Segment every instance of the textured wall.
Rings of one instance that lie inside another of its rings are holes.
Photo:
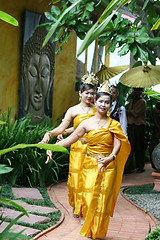
[[[52,1],[48,0],[15,0],[17,1],[9,0],[5,1],[1,0],[0,1],[1,10],[6,12],[11,15],[17,19],[19,23],[19,27],[15,27],[8,24],[0,20],[0,28],[1,32],[0,43],[0,106],[1,112],[7,111],[9,106],[13,111],[12,116],[17,116],[18,112],[18,101],[19,97],[18,93],[20,78],[19,76],[20,72],[21,47],[22,28],[23,24],[22,20],[23,12],[25,9],[36,12],[42,13],[45,11],[49,11],[51,6],[47,5]],[[77,102],[77,95],[74,90],[75,86],[76,57],[76,37],[74,33],[73,33],[67,44],[63,45],[63,51],[56,56],[55,63],[55,76],[54,80],[53,101],[53,122],[63,113],[71,106]]]

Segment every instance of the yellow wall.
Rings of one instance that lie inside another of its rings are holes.
[[[24,10],[28,10],[40,13],[44,13],[44,11],[49,11],[51,6],[47,6],[52,0],[17,0],[15,1],[11,0],[3,1],[5,0],[0,0],[0,10],[1,10],[11,15],[17,19],[19,23],[19,27],[15,27],[8,24],[0,20],[0,30],[1,34],[0,41],[0,108],[1,112],[7,111],[8,107],[12,108],[13,112],[12,116],[17,116],[18,112],[18,105],[19,97],[18,92],[20,80],[20,65],[21,51],[22,23],[22,15]],[[64,44],[62,52],[56,55],[55,64],[54,91],[53,89],[53,122],[67,110],[70,106],[74,105],[77,101],[77,95],[74,90],[75,86],[76,57],[76,37],[73,32],[67,44]]]

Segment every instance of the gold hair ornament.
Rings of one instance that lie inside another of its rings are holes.
[[[110,83],[108,82],[110,81],[106,81],[105,83],[100,84],[100,86],[98,88],[97,92],[102,92],[107,93],[111,95],[112,95],[112,87]]]
[[[94,73],[90,73],[90,74],[85,75],[81,78],[81,82],[84,84],[92,84],[93,85],[98,84],[98,78]]]

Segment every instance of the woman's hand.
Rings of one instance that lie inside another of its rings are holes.
[[[98,160],[99,168],[100,173],[101,172],[105,171],[105,169],[112,160],[113,162],[113,156],[110,155],[110,156],[102,158],[99,158]]]
[[[45,163],[47,164],[51,161],[52,157],[52,151],[51,150],[47,150],[46,153],[47,155],[47,159]]]
[[[50,139],[50,133],[48,132],[46,132],[43,138],[39,143],[48,143]]]
[[[59,134],[57,137],[57,142],[55,143],[57,143],[62,140],[63,140],[63,134]]]

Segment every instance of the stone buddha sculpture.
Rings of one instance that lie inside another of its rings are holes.
[[[22,66],[24,87],[25,93],[25,104],[24,109],[26,113],[31,116],[31,124],[38,124],[46,120],[50,117],[46,113],[52,105],[50,102],[50,92],[53,85],[54,66],[55,60],[55,50],[53,44],[50,42],[47,43],[45,47],[42,48],[42,45],[47,33],[44,28],[38,27],[33,34],[27,41],[24,47],[23,56],[23,62]]]

